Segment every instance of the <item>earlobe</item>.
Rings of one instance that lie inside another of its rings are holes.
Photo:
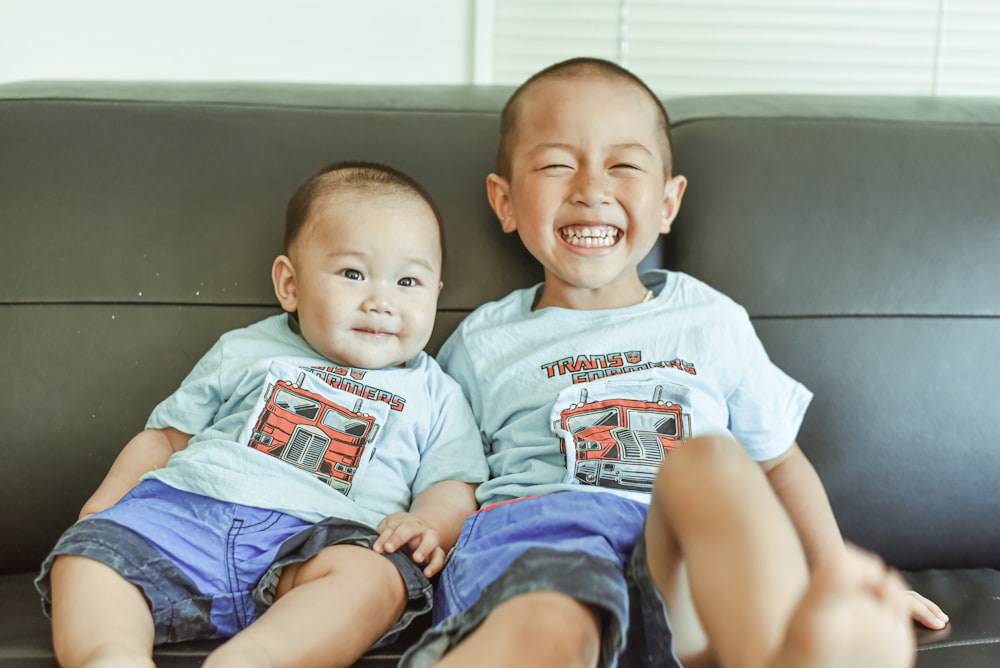
[[[660,230],[661,234],[666,234],[670,232],[673,222],[679,211],[681,203],[687,184],[687,180],[685,176],[677,175],[668,180],[665,186],[663,204],[663,217]]]
[[[508,181],[496,174],[489,174],[486,183],[489,203],[500,221],[503,231],[507,233],[514,232],[517,228],[516,222],[513,215],[510,197],[510,187]]]
[[[297,308],[297,294],[295,280],[295,272],[290,259],[284,255],[280,255],[275,260],[272,266],[272,278],[275,294],[283,310],[287,312],[295,312]]]

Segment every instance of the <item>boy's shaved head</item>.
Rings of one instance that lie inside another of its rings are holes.
[[[656,113],[659,129],[662,134],[660,145],[664,167],[665,176],[669,178],[672,173],[672,144],[669,119],[666,109],[657,95],[638,77],[628,70],[610,61],[594,58],[582,57],[567,60],[554,64],[536,73],[517,88],[508,100],[501,113],[500,136],[496,161],[497,174],[506,179],[511,178],[511,151],[516,139],[520,101],[527,92],[551,80],[563,80],[575,78],[600,78],[632,84],[646,93]]]

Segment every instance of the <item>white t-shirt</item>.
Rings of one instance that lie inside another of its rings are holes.
[[[477,418],[492,477],[476,493],[482,505],[526,496],[573,489],[613,492],[648,501],[653,478],[665,451],[693,435],[728,434],[739,440],[755,460],[762,461],[781,455],[794,442],[812,393],[771,363],[744,309],[717,291],[684,273],[656,271],[643,275],[643,281],[658,293],[655,299],[626,308],[588,311],[552,307],[531,311],[539,286],[514,292],[471,313],[444,345],[437,358],[445,370],[461,384]]]
[[[432,358],[422,352],[401,367],[370,370],[340,367],[323,358],[290,329],[284,314],[223,335],[190,372],[177,391],[155,408],[147,423],[148,428],[172,427],[193,436],[187,448],[173,455],[165,466],[146,475],[176,488],[226,501],[281,511],[313,523],[331,515],[375,526],[387,514],[409,509],[412,498],[434,483],[449,479],[478,483],[486,478],[487,470],[473,416],[457,384],[444,374]]]

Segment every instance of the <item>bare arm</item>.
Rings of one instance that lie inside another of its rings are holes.
[[[384,518],[377,528],[380,535],[373,546],[376,551],[392,553],[406,544],[413,551],[412,560],[418,564],[425,564],[424,573],[430,578],[442,568],[447,554],[457,541],[464,521],[477,507],[474,491],[476,487],[472,484],[451,480],[433,484],[415,497],[408,512],[394,513]]]
[[[830,505],[818,473],[795,442],[787,452],[775,459],[761,463],[771,485],[790,517],[803,546],[811,570],[830,557],[836,557],[846,549]],[[914,591],[909,591],[907,603],[912,617],[925,626],[936,629],[943,628],[948,621],[947,615],[933,602]]]
[[[796,442],[787,451],[778,457],[761,463],[770,484],[789,515],[802,543],[810,569],[814,568],[828,556],[843,556],[844,544],[840,531],[821,480],[812,465],[801,450]]]
[[[163,429],[148,429],[139,433],[128,442],[114,462],[97,490],[85,503],[78,518],[83,519],[107,508],[115,503],[128,491],[135,486],[142,475],[157,468],[162,468],[173,453],[186,448],[191,436],[171,428]]]
[[[410,509],[410,513],[421,517],[438,532],[439,543],[445,551],[450,550],[456,543],[465,519],[478,508],[475,497],[475,485],[453,480],[433,484],[415,498]]]

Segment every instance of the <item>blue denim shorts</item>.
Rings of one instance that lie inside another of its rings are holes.
[[[273,602],[274,592],[283,566],[308,560],[326,547],[345,543],[370,547],[378,535],[370,526],[332,518],[313,524],[279,512],[225,502],[178,490],[152,479],[139,484],[111,508],[73,525],[62,535],[44,562],[36,583],[46,614],[51,612],[50,570],[56,555],[79,555],[92,558],[118,571],[125,580],[140,587],[150,605],[155,624],[155,643],[230,637],[255,621]],[[385,554],[401,573],[408,592],[408,605],[402,617],[375,646],[391,643],[414,618],[431,610],[433,592],[427,578],[405,553]]]
[[[664,603],[649,574],[643,533],[647,504],[606,493],[564,492],[498,504],[477,512],[466,521],[452,557],[442,573],[435,597],[434,626],[404,655],[399,668],[426,668],[466,637],[501,603],[521,594],[540,591],[562,592],[603,613],[600,665],[610,668],[641,667],[681,668],[672,649],[672,635]]]

